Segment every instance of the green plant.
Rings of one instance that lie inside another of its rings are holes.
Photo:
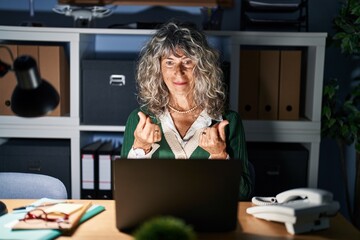
[[[342,100],[339,95],[340,86],[337,79],[333,79],[324,86],[323,93],[322,120],[322,135],[329,138],[336,139],[342,143],[346,145],[350,145],[354,143],[357,151],[360,152],[360,84],[356,85],[346,97]]]
[[[360,77],[355,77],[350,92],[342,99],[339,93],[340,87],[339,83],[337,79],[333,79],[324,85],[323,94],[322,119],[322,136],[335,139],[339,148],[346,198],[346,206],[350,216],[352,223],[360,229],[360,158],[356,157],[355,170],[355,186],[354,209],[352,210],[350,202],[350,197],[348,180],[346,167],[345,150],[346,145],[354,144],[358,157],[360,152]],[[336,46],[340,47],[342,53],[350,57],[359,56],[360,52],[360,0],[343,0],[338,14],[334,19],[334,28],[336,32],[332,39]]]
[[[339,84],[337,79],[332,79],[329,83],[324,86],[323,93],[322,118],[322,125],[321,132],[322,136],[332,139],[335,139],[340,151],[340,161],[341,161],[343,181],[345,186],[346,198],[346,206],[352,222],[355,223],[354,210],[351,209],[349,186],[347,176],[345,150],[346,145],[350,145],[354,143],[357,152],[360,152],[360,113],[359,109],[360,91],[360,85],[355,86],[350,93],[342,100],[339,96]]]
[[[344,0],[342,5],[337,16],[335,17],[334,22],[334,29],[336,30],[336,34],[332,37],[338,45],[339,44],[341,49],[343,53],[352,55],[353,54],[360,54],[360,44],[359,46],[360,39],[360,1],[356,0]]]
[[[135,240],[195,240],[196,236],[193,230],[190,226],[186,225],[185,222],[180,219],[174,217],[168,216],[163,216],[159,217],[156,217],[147,221],[143,224],[135,231],[134,236]]]

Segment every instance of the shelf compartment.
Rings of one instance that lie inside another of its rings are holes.
[[[70,168],[71,162],[70,149],[70,141],[63,139],[44,139],[22,138],[13,138],[0,145],[0,172],[16,172],[35,173],[49,175],[59,179],[63,182],[66,187],[69,198],[71,199],[71,183]]]
[[[257,142],[261,141],[274,142],[299,142],[303,143],[310,142],[315,142],[320,143],[321,138],[320,133],[320,122],[304,121],[276,121],[254,120],[244,120],[243,123],[246,137],[247,141],[253,141]]]
[[[8,43],[0,45],[8,48],[15,60],[18,56],[28,55],[35,59],[41,78],[51,84],[56,90],[60,96],[60,101],[58,105],[54,110],[47,114],[49,116],[64,116],[69,115],[70,109],[70,102],[69,93],[70,95],[69,66],[68,59],[65,52],[65,48],[62,44],[52,43],[43,43],[40,45],[27,42],[21,42],[17,43]],[[14,72],[9,72],[1,82],[0,80],[0,100],[1,104],[0,109],[0,115],[15,115],[11,110],[11,97],[17,81]],[[2,56],[9,54],[4,52]],[[13,65],[12,61],[7,64]],[[6,50],[1,48],[0,51]]]

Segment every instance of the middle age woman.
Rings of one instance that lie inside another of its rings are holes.
[[[170,21],[158,29],[141,51],[137,71],[138,96],[141,107],[130,114],[126,126],[121,156],[128,158],[163,158],[186,159],[202,158],[217,159],[236,159],[242,162],[242,176],[240,190],[240,199],[247,199],[251,193],[252,186],[249,175],[248,162],[244,132],[241,120],[238,114],[233,111],[226,111],[225,106],[226,95],[223,84],[223,76],[219,62],[219,54],[215,49],[211,48],[204,34],[190,25]]]

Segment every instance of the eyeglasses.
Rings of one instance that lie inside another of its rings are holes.
[[[58,228],[62,228],[61,224],[64,223],[68,223],[69,217],[69,215],[65,213],[59,212],[46,212],[42,209],[35,209],[28,212],[27,213],[23,219],[20,219],[20,221],[23,221],[30,224],[42,224],[45,222],[46,224],[50,223],[54,223],[58,225]]]

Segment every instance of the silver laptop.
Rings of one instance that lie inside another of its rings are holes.
[[[235,229],[237,225],[238,201],[241,170],[240,160],[200,160],[148,159],[118,159],[114,161],[113,171],[114,170],[114,196],[116,207],[116,220],[117,228],[121,231],[128,232],[132,231],[142,223],[154,217],[163,216],[173,216],[182,219],[188,224],[192,226],[195,231],[204,232],[217,232],[230,231]]]

